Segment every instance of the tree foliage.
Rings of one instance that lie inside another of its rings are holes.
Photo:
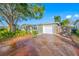
[[[41,5],[37,4],[31,4],[23,3],[15,4],[17,3],[10,4],[12,3],[8,3],[6,4],[0,4],[0,16],[2,16],[7,23],[9,25],[10,29],[14,29],[13,26],[19,21],[17,20],[23,19],[21,20],[35,19],[39,19],[43,17],[44,11],[44,6],[40,4]]]
[[[57,22],[61,22],[61,17],[59,16],[54,16],[54,21]]]
[[[68,26],[70,22],[69,23],[69,19],[66,19],[62,21],[62,26]]]

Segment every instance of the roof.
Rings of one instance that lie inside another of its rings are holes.
[[[58,24],[58,22],[52,22],[54,23],[48,23],[38,24],[34,24],[31,26],[43,25],[47,25]],[[27,26],[30,25],[32,24],[27,24]]]

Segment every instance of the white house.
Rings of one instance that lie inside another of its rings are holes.
[[[75,25],[76,28],[79,29],[79,23],[78,21]]]
[[[57,33],[61,32],[61,27],[57,25],[59,23],[49,23],[47,24],[40,24],[34,25],[27,27],[29,26],[26,26],[26,30],[35,30],[40,34],[50,34]]]

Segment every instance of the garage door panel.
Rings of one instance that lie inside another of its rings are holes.
[[[43,26],[43,33],[52,34],[53,33],[53,29],[52,25],[45,25],[47,26]]]

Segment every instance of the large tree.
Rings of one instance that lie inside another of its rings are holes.
[[[0,16],[4,18],[4,19],[7,23],[10,29],[10,31],[13,31],[11,32],[15,31],[16,27],[15,28],[17,21],[18,23],[18,20],[22,19],[23,20],[34,19],[38,19],[42,18],[44,11],[44,6],[43,6],[40,4],[34,4],[20,3],[19,4],[13,3],[14,4],[10,3],[12,4],[6,3],[8,4],[0,4]],[[1,21],[2,21],[2,20],[1,19]]]

